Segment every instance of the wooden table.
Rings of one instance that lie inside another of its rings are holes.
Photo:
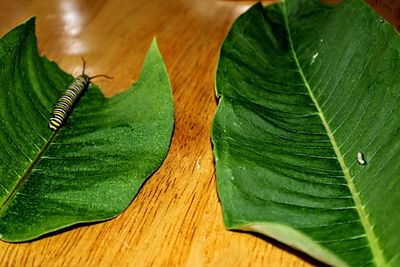
[[[113,0],[61,0],[57,1],[27,0],[0,0],[0,35],[32,16],[37,15],[37,33],[40,51],[57,62],[66,71],[76,75],[81,71],[81,55],[88,63],[87,74],[105,73],[114,77],[111,81],[105,79],[96,81],[108,97],[126,89],[137,79],[144,56],[152,38],[156,36],[171,79],[175,104],[175,128],[170,151],[163,165],[146,183],[128,209],[115,219],[105,222],[70,229],[29,243],[13,244],[0,242],[0,266],[251,266],[309,266],[321,264],[298,252],[269,238],[224,230],[221,211],[216,191],[213,156],[210,140],[210,127],[217,103],[214,94],[214,79],[219,49],[224,37],[235,18],[249,7],[253,2],[201,0],[139,0],[135,1]]]

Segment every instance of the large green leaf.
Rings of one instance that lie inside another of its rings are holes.
[[[361,0],[350,0],[334,6],[311,0],[290,0],[264,8],[258,3],[235,22],[222,46],[217,72],[216,89],[220,100],[212,131],[217,173],[218,191],[222,204],[224,221],[227,228],[260,232],[299,249],[322,261],[339,266],[400,266],[400,163],[400,101],[400,39],[398,33]],[[357,163],[358,152],[363,154],[366,164]]]
[[[97,87],[92,85],[74,109],[65,126],[56,133],[48,129],[48,122],[52,109],[60,94],[73,78],[58,68],[56,64],[38,55],[33,18],[6,34],[0,41],[0,188],[0,235],[2,240],[11,241],[22,241],[32,239],[51,231],[82,222],[89,222],[108,219],[117,215],[127,207],[137,193],[145,179],[161,164],[168,150],[173,128],[173,104],[170,86],[165,67],[155,42],[152,43],[145,60],[139,80],[127,91],[109,99],[105,98]]]

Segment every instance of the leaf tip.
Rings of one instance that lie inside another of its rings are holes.
[[[24,27],[28,30],[32,30],[35,31],[36,25],[36,16],[33,16],[31,17],[24,22],[19,25],[23,27]]]
[[[153,51],[159,54],[160,54],[159,47],[158,49],[158,44],[156,36],[153,37],[151,42],[147,53],[150,53],[148,52]]]

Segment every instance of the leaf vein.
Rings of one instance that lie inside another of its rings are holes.
[[[368,219],[368,214],[365,209],[363,205],[359,194],[357,191],[352,177],[336,142],[329,125],[315,96],[303,72],[297,57],[291,35],[286,7],[286,2],[284,1],[281,5],[284,18],[289,41],[294,62],[299,70],[302,79],[320,115],[323,124],[326,129],[328,136],[332,143],[333,148],[337,156],[339,162],[342,169],[350,191],[354,199],[356,209],[358,213],[365,231],[368,242],[369,241],[371,250],[375,261],[378,266],[386,266],[387,263],[380,246],[378,240]]]

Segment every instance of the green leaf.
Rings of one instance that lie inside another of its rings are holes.
[[[216,80],[217,93],[220,99],[212,130],[217,173],[218,192],[222,203],[224,221],[227,228],[258,232],[272,237],[305,252],[321,261],[337,266],[400,266],[400,213],[398,208],[400,201],[400,103],[400,39],[398,33],[361,0],[349,0],[337,5],[329,5],[311,0],[291,0],[263,8],[261,4],[256,5],[238,19],[234,24],[222,46]],[[360,164],[356,158],[360,151],[367,164]]]
[[[38,55],[35,33],[35,19],[30,19],[1,38],[0,43],[0,203],[0,235],[2,240],[14,242],[33,239],[49,232],[79,223],[105,220],[116,216],[128,206],[147,177],[157,169],[167,154],[173,129],[173,101],[167,73],[155,41],[151,44],[143,65],[139,80],[128,91],[108,99],[104,97],[97,86],[91,85],[71,114],[65,126],[54,134],[47,126],[53,107],[62,91],[68,86],[73,77],[59,69],[57,65]]]

